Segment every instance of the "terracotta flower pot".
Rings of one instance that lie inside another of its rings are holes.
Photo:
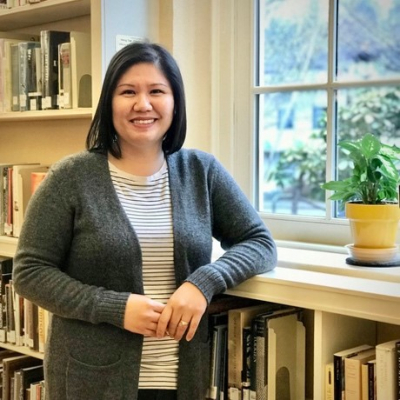
[[[355,247],[370,248],[387,248],[395,246],[396,242],[398,223],[400,219],[400,209],[398,204],[386,204],[372,205],[350,202],[345,204],[346,217],[349,219],[351,231]]]

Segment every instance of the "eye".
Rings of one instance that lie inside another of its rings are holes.
[[[151,92],[149,93],[154,94],[161,94],[166,93],[161,89],[157,89],[159,88],[155,89],[151,90]]]
[[[124,89],[121,93],[122,95],[131,96],[135,95],[135,91],[131,89]]]

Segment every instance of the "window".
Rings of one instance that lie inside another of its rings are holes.
[[[400,24],[400,0],[248,0],[236,2],[235,82],[237,87],[235,98],[235,117],[234,160],[239,166],[234,167],[234,175],[245,188],[276,237],[281,239],[344,244],[349,240],[347,221],[343,219],[338,207],[326,199],[327,194],[319,185],[338,176],[343,177],[350,167],[342,158],[337,146],[338,141],[370,132],[400,146]],[[241,154],[247,140],[251,156]],[[245,173],[253,178],[250,183],[245,181]],[[248,73],[252,79],[242,79]],[[249,47],[248,34],[253,40]]]

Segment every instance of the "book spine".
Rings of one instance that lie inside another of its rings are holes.
[[[28,85],[27,93],[28,99],[28,104],[29,110],[41,110],[41,68],[40,47],[40,43],[36,46],[30,46],[28,49],[28,55],[27,59],[28,63],[27,73],[28,75],[27,79]]]
[[[13,167],[6,167],[6,175],[4,183],[5,187],[4,206],[4,234],[8,236],[12,236],[13,232],[12,220],[13,218],[13,200],[12,185]]]
[[[246,387],[250,391],[251,377],[251,368],[252,346],[252,342],[253,340],[251,327],[244,327],[243,330],[242,340],[243,342],[242,349],[243,353],[242,358],[242,374],[241,372],[242,387]]]
[[[59,70],[58,66],[59,62],[58,48],[59,44],[70,41],[69,32],[62,32],[45,30],[41,32],[40,38],[42,65],[42,109],[59,109],[58,100],[58,74]]]
[[[325,400],[334,400],[334,387],[333,389],[334,368],[333,363],[328,363],[325,368]]]
[[[20,111],[19,96],[19,69],[20,71],[19,64],[20,64],[19,59],[19,48],[18,44],[13,44],[10,49],[11,57],[11,102],[12,100],[11,109],[13,111]]]
[[[237,333],[240,328],[240,315],[234,312],[230,312],[228,318],[228,348],[229,356],[228,379],[228,383],[230,388],[240,388],[240,370],[238,356],[238,352],[240,351],[238,342],[239,338]]]
[[[72,108],[71,83],[71,68],[70,64],[71,54],[71,47],[69,42],[66,42],[59,45],[58,54],[59,52],[59,71],[58,75],[59,91],[59,109],[67,108],[66,109]]]
[[[396,400],[400,400],[400,341],[397,341],[395,345],[395,350],[396,370],[395,381],[396,391]]]

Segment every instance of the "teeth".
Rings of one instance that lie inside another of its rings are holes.
[[[133,120],[133,123],[136,124],[144,125],[153,123],[154,121],[154,119],[150,119],[146,120]]]

